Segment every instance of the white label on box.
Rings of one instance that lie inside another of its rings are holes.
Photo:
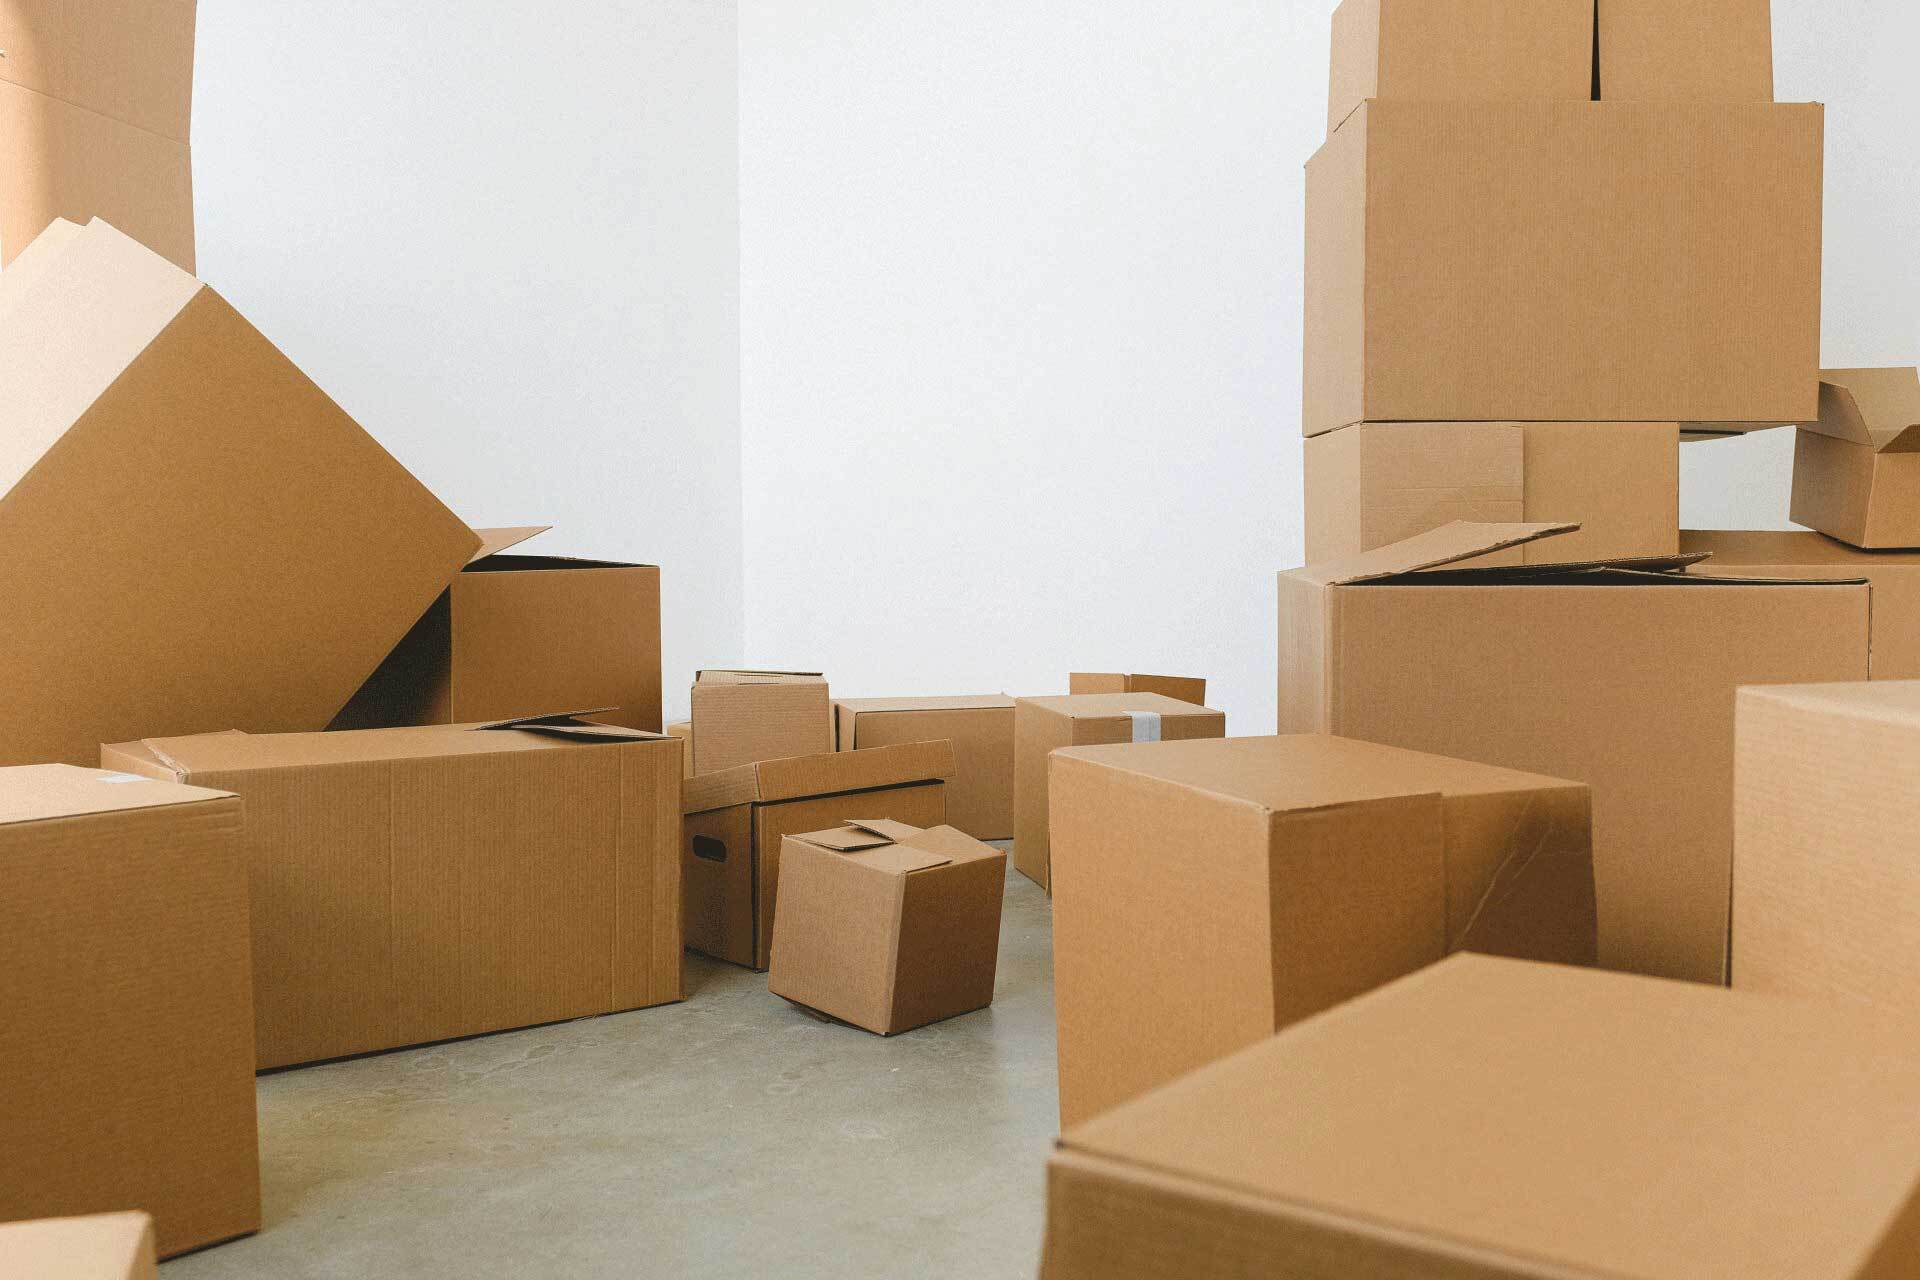
[[[121,772],[104,773],[98,778],[99,782],[114,784],[134,783],[152,780],[142,776]]]
[[[1132,742],[1136,743],[1161,742],[1161,717],[1159,713],[1129,713],[1132,724]]]

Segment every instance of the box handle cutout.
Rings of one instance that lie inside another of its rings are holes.
[[[723,863],[727,860],[727,848],[725,842],[715,837],[695,835],[692,842],[692,850],[695,857],[712,862]]]

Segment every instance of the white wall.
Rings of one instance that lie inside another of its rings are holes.
[[[558,527],[530,549],[640,560],[663,565],[667,702],[682,705],[693,666],[735,660],[742,636],[738,404],[736,6],[729,0],[571,0],[562,7],[475,0],[404,4],[370,0],[200,0],[195,148],[200,272],[466,519],[478,524],[554,523]]]

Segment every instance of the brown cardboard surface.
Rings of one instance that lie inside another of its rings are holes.
[[[1920,1157],[1912,1140],[1920,1080],[1908,1033],[1819,1006],[1570,968],[1460,955],[1308,1022],[1065,1134],[1050,1165],[1043,1276],[1048,1280],[1134,1280],[1173,1275],[1199,1280],[1279,1274],[1300,1280],[1379,1280],[1412,1276],[1467,1280],[1703,1280],[1888,1280],[1920,1271]]]
[[[260,1226],[246,874],[242,858],[242,802],[220,791],[51,764],[0,769],[0,970],[7,993],[0,1041],[0,1220],[93,1214],[136,1206],[152,1215],[159,1254],[167,1256],[251,1232]]]
[[[1772,36],[1770,0],[1597,0],[1599,92],[1600,99],[1687,102],[1771,102],[1773,98]]]
[[[1111,743],[1224,737],[1225,714],[1155,693],[1097,693],[1017,699],[1015,717],[1015,820],[1014,864],[1021,873],[1050,892],[1048,756],[1056,748]]]
[[[0,10],[0,79],[181,143],[189,141],[196,14],[195,0],[12,0]]]
[[[988,1006],[993,998],[1006,855],[949,826],[926,829],[885,821],[784,837],[779,872],[780,915],[775,920],[768,978],[769,992],[878,1034],[893,1034]]]
[[[669,722],[665,727],[665,733],[680,740],[683,746],[683,778],[689,778],[693,776],[692,726],[690,721]]]
[[[109,767],[211,783],[241,795],[247,803],[246,849],[252,885],[257,1066],[269,1068],[663,1003],[681,998],[680,744],[640,733],[582,739],[518,729],[449,726],[284,735],[214,734],[103,747]]]
[[[1311,436],[1361,421],[1638,421],[1754,424],[1805,421],[1817,410],[1823,119],[1819,105],[1642,103],[1371,101],[1359,108],[1308,164],[1304,432]],[[1771,264],[1759,279],[1750,270],[1756,259]]]
[[[1589,100],[1592,94],[1594,11],[1592,0],[1343,0],[1333,14],[1328,123],[1329,135],[1366,99],[1439,99]]]
[[[1293,736],[1069,748],[1051,757],[1054,961],[1062,1123],[1070,1126],[1326,1008],[1464,948],[1561,963],[1591,964],[1596,956],[1590,796],[1585,785],[1340,738]]]
[[[766,760],[831,753],[835,748],[835,723],[827,682],[817,673],[734,670],[704,670],[698,673],[690,694],[691,723],[695,732],[695,774],[715,773]]]
[[[155,1280],[157,1273],[152,1218],[144,1212],[129,1211],[103,1214],[0,1224],[0,1276],[17,1277],[21,1280]]]
[[[1595,867],[1602,965],[1711,983],[1724,981],[1732,836],[1733,692],[1740,685],[1865,679],[1869,660],[1869,598],[1865,583],[1749,581],[1641,569],[1521,567],[1390,574],[1389,565],[1440,565],[1439,544],[1450,544],[1456,560],[1512,542],[1498,527],[1454,526],[1339,564],[1280,575],[1280,725],[1286,732],[1327,732],[1585,782],[1593,790]]]
[[[1013,836],[1013,699],[1000,694],[946,697],[841,699],[835,702],[838,747],[841,751],[942,739],[952,743],[955,770],[947,780],[947,823],[980,840],[1009,839]]]
[[[1069,673],[1069,692],[1073,694],[1126,693],[1154,693],[1204,707],[1206,698],[1206,679],[1197,677],[1127,673],[1077,673]]]
[[[101,222],[53,233],[60,246],[20,275],[0,272],[0,324],[8,334],[0,375],[0,580],[9,624],[0,628],[0,667],[13,674],[0,710],[0,764],[52,760],[93,764],[102,741],[239,728],[262,731],[322,729],[477,545],[472,533],[214,292]]]
[[[1817,419],[1803,424],[1796,441],[1791,519],[1864,549],[1920,548],[1920,369],[1898,368],[1823,370]]]

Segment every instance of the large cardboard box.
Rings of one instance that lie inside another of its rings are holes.
[[[1057,747],[1224,737],[1225,717],[1221,712],[1154,693],[1103,693],[1018,699],[1016,704],[1015,839],[1013,852],[1016,869],[1046,890],[1051,886],[1049,840],[1048,757]]]
[[[541,714],[556,707],[597,708],[596,721],[661,732],[661,672],[660,573],[658,567],[601,560],[505,553],[548,526],[478,530],[482,548],[361,688],[331,727],[349,729],[474,722]]]
[[[783,839],[789,835],[822,830],[852,821],[890,820],[924,828],[946,823],[945,781],[954,771],[954,753],[949,742],[939,741],[767,760],[689,779],[683,787],[686,945],[715,958],[761,970],[767,969],[773,941]]]
[[[1818,417],[1797,432],[1790,518],[1858,547],[1875,549],[1920,547],[1920,368],[1823,370]]]
[[[1573,964],[1593,964],[1596,944],[1590,796],[1585,785],[1363,742],[1308,735],[1069,748],[1051,756],[1054,964],[1062,1125],[1073,1125],[1293,1023],[1462,949]]]
[[[658,1004],[681,999],[680,745],[667,737],[560,717],[495,724],[281,735],[220,734],[152,739],[101,748],[107,767],[217,786],[243,796],[247,806],[245,851],[251,883],[257,1066],[264,1069]]]
[[[1711,983],[1725,982],[1732,836],[1734,691],[1741,685],[1865,679],[1869,660],[1869,595],[1865,583],[1741,581],[1677,572],[1683,558],[1604,566],[1449,568],[1461,560],[1549,535],[1564,527],[1459,523],[1346,561],[1280,574],[1280,725],[1285,732],[1326,732],[1585,782],[1592,787],[1600,962],[1607,967]]]
[[[926,829],[884,820],[862,820],[836,829],[784,837],[779,872],[780,912],[775,922],[768,981],[771,993],[869,1031],[886,1036],[987,1007],[993,1000],[1006,855],[949,825]]]
[[[1204,678],[1183,676],[1128,673],[1100,673],[1074,672],[1069,675],[1069,693],[1075,694],[1154,693],[1199,706],[1205,706],[1207,683]]]
[[[980,840],[1010,839],[1013,835],[1014,701],[1003,694],[947,697],[846,699],[836,702],[838,748],[842,751],[943,739],[953,744],[954,771],[947,781],[947,823]]]
[[[0,1275],[23,1280],[156,1280],[156,1254],[151,1216],[143,1212],[131,1211],[84,1216],[0,1224]]]
[[[1597,0],[1597,86],[1600,99],[1691,102],[1771,102],[1773,98],[1772,34],[1770,0]]]
[[[1305,553],[1309,562],[1338,559],[1399,541],[1458,520],[1489,522],[1580,522],[1581,529],[1546,548],[1523,546],[1494,559],[1515,564],[1546,558],[1600,558],[1675,554],[1678,534],[1680,429],[1676,424],[1363,423],[1305,441]]]
[[[241,801],[220,791],[53,764],[0,769],[0,1137],[0,1220],[91,1214],[136,1206],[153,1216],[159,1254],[171,1255],[255,1231],[260,1226],[247,880],[243,858]]]
[[[1253,1276],[1309,1280],[1602,1280],[1887,1280],[1920,1274],[1920,1149],[1913,1140],[1920,1085],[1910,1032],[1814,1005],[1569,968],[1462,954],[1312,1020],[1063,1135],[1049,1166],[1043,1280],[1240,1280]]]
[[[830,753],[835,750],[835,721],[827,683],[819,673],[731,670],[700,670],[690,693],[695,775],[722,772],[765,760]]]
[[[1823,112],[1819,105],[1375,101],[1360,107],[1307,164],[1304,431],[1312,436],[1362,421],[1660,421],[1777,424],[1807,420],[1818,408]]]
[[[98,220],[84,228],[57,223],[0,280],[0,543],[8,552],[0,561],[0,668],[8,672],[8,694],[0,700],[0,764],[56,760],[91,765],[102,741],[239,728],[262,731],[323,729],[478,545],[475,535],[213,291]]]
[[[1343,0],[1333,13],[1328,128],[1331,135],[1365,99],[1430,99],[1591,100],[1593,85],[1594,6],[1592,0]]]

